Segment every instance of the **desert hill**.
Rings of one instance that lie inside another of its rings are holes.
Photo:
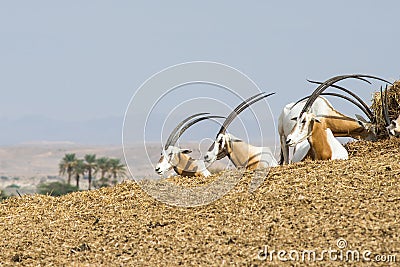
[[[37,195],[27,195],[20,197],[13,197],[0,203],[0,266],[176,266],[180,265],[209,266],[260,266],[271,265],[270,254],[265,255],[264,250],[285,250],[293,256],[300,255],[296,261],[283,262],[277,258],[277,252],[272,253],[272,261],[276,266],[300,264],[303,250],[314,250],[318,258],[323,250],[353,251],[370,252],[368,266],[379,266],[396,265],[396,263],[376,263],[376,256],[396,256],[397,264],[400,260],[400,138],[371,143],[364,141],[356,142],[346,145],[351,155],[349,161],[310,161],[275,168],[265,172],[266,180],[253,194],[248,189],[252,173],[246,172],[238,184],[225,196],[206,206],[183,208],[169,206],[155,200],[145,192],[134,181],[127,181],[114,187],[74,193],[60,197]],[[317,259],[305,260],[307,265],[326,266],[360,265],[364,260],[345,262],[345,258],[332,261],[326,253],[321,261]],[[169,180],[149,181],[155,188],[165,183],[173,183],[188,186],[194,186],[209,183],[206,179],[192,179],[177,177]]]

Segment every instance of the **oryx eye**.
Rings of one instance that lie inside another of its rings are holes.
[[[172,156],[172,152],[171,154],[170,152],[168,156]]]
[[[303,119],[302,123],[306,123],[306,121],[307,120]]]

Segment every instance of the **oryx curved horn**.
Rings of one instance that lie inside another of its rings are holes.
[[[205,112],[201,113],[197,113],[193,115],[188,117],[179,123],[171,132],[165,144],[164,148],[167,149],[172,143],[172,141],[177,131],[188,121],[196,117],[207,114],[211,114],[207,112],[203,113]]]
[[[183,127],[182,127],[176,135],[172,138],[171,143],[172,145],[176,145],[175,144],[181,135],[189,128],[193,125],[203,120],[214,118],[224,118],[226,117],[215,115],[210,115],[212,116],[207,116],[198,118],[188,123]]]
[[[220,130],[217,135],[217,137],[219,133],[220,134],[222,129],[228,127],[226,126],[230,123],[229,121],[233,120],[233,119],[236,115],[237,112],[249,101],[256,98],[257,97],[264,94],[264,92],[261,93],[257,94],[245,100],[236,107],[228,116],[224,122]],[[225,132],[224,130],[223,132]]]
[[[390,125],[390,120],[388,112],[387,94],[387,86],[386,84],[385,93],[383,97],[382,86],[380,88],[381,99],[382,105],[383,114],[385,121],[386,127]]]
[[[331,87],[341,90],[345,92],[355,98],[358,102],[360,104],[364,107],[362,108],[353,102],[354,101],[348,100],[351,102],[356,105],[366,114],[370,121],[376,120],[373,113],[368,105],[356,94],[348,89],[338,85],[333,84]],[[323,82],[308,80],[307,79],[308,82],[316,84],[323,84]],[[326,95],[323,93],[319,94],[322,95]],[[301,99],[304,100],[305,98]]]
[[[375,76],[369,75],[357,74],[353,74],[351,75],[342,75],[333,77],[327,80],[322,84],[315,89],[311,96],[307,101],[302,110],[300,113],[299,117],[300,117],[304,114],[302,113],[309,111],[312,105],[319,95],[325,90],[329,87],[338,82],[342,80],[351,78],[361,80],[370,83],[366,78],[376,79],[377,80],[384,81],[384,82],[392,84],[392,83],[384,79]]]
[[[236,107],[228,116],[221,127],[217,135],[225,133],[227,128],[231,123],[240,113],[251,105],[259,101],[260,100],[272,95],[276,93],[270,93],[266,95],[265,96],[265,92],[264,92],[253,96],[245,100]]]
[[[319,95],[329,96],[333,96],[341,98],[350,102],[355,105],[367,115],[370,121],[371,121],[374,119],[373,115],[370,115],[369,111],[371,110],[366,110],[364,106],[361,104],[357,102],[349,97],[348,96],[337,93],[334,93],[328,92],[326,93],[322,93]],[[311,95],[304,97],[297,102],[300,102],[310,97]]]

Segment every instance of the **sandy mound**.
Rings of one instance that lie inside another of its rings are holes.
[[[261,250],[268,246],[268,250],[282,250],[300,253],[300,260],[286,265],[300,263],[303,250],[315,250],[318,258],[323,250],[333,249],[339,250],[337,242],[342,238],[348,242],[343,250],[372,251],[369,256],[372,260],[377,255],[396,255],[399,263],[400,256],[400,138],[375,142],[360,142],[348,144],[351,159],[347,161],[306,162],[276,168],[270,171],[264,183],[255,193],[249,193],[248,186],[253,173],[246,173],[234,189],[225,196],[210,205],[193,208],[179,208],[168,206],[154,200],[140,189],[136,183],[129,181],[112,188],[70,194],[62,197],[32,196],[14,197],[0,203],[0,262],[6,266],[63,266],[147,266],[208,265],[221,266],[226,265],[249,266],[268,265],[270,260]],[[332,262],[326,254],[323,261],[306,261],[308,265],[336,266],[350,264],[338,259]],[[204,179],[190,180],[181,176],[171,182],[188,186],[207,183]],[[277,259],[276,251],[272,261],[278,266],[285,264]]]

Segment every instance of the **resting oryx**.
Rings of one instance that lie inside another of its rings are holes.
[[[188,154],[193,152],[187,149],[182,149],[176,146],[175,145],[180,136],[191,126],[196,123],[203,120],[213,118],[225,118],[220,116],[206,116],[195,119],[184,126],[183,125],[190,120],[194,118],[203,115],[210,113],[197,113],[185,119],[176,126],[170,134],[161,153],[161,156],[156,166],[155,170],[159,175],[163,175],[167,171],[173,168],[176,173],[183,176],[208,176],[212,174],[207,170],[203,160],[198,160],[191,158]]]
[[[302,148],[301,155],[295,155],[294,159],[297,161],[302,160],[309,150],[306,141],[310,146],[317,144],[317,149],[312,147],[311,151],[313,152],[311,156],[315,159],[333,159],[327,147],[327,153],[317,154],[324,151],[319,149],[321,144],[327,142],[325,137],[316,135],[312,139],[313,127],[316,126],[331,130],[334,136],[339,137],[351,137],[359,139],[372,140],[376,139],[375,126],[375,118],[367,105],[358,98],[356,99],[362,104],[358,105],[355,102],[344,96],[339,96],[346,99],[360,107],[370,120],[368,123],[359,116],[357,120],[346,116],[334,109],[330,103],[326,99],[319,96],[329,87],[335,87],[342,90],[348,90],[333,84],[339,81],[350,78],[358,79],[366,82],[370,82],[364,78],[371,78],[391,83],[375,76],[354,74],[356,75],[347,75],[337,76],[330,79],[321,84],[312,94],[305,103],[300,102],[295,105],[286,106],[280,117],[279,124],[280,124],[279,131],[281,136],[282,152],[281,160],[288,164],[288,146],[295,146],[299,143]],[[289,122],[292,118],[295,120],[294,124]],[[314,116],[309,116],[309,114],[314,114]],[[320,119],[315,120],[316,116]],[[291,132],[287,135],[288,130]],[[330,94],[338,96],[338,94]]]
[[[309,147],[311,150],[306,152],[306,154],[309,153],[312,159],[317,160],[323,160],[348,159],[348,152],[343,146],[334,136],[330,128],[326,127],[326,120],[322,120],[318,118],[312,113],[306,113],[304,118],[307,123],[303,126],[307,130],[307,134],[305,142],[309,142]],[[302,133],[299,128],[295,128],[294,131],[289,134],[287,145],[291,145],[296,144],[291,140],[300,140],[303,138]]]
[[[242,140],[226,132],[227,128],[236,117],[239,114],[248,107],[262,99],[274,94],[272,93],[265,95],[265,93],[260,93],[249,98],[244,101],[233,110],[225,120],[218,133],[214,142],[209,149],[204,158],[205,161],[211,163],[217,160],[219,160],[227,156],[237,168],[243,167],[249,170],[266,167],[273,167],[278,165],[276,160],[270,148],[264,147],[257,147],[246,143]]]
[[[396,137],[400,136],[400,113],[399,116],[396,118],[398,119],[390,120],[388,111],[387,94],[387,86],[385,89],[385,94],[383,97],[382,88],[381,86],[381,94],[382,108],[387,130],[389,134],[389,135],[396,136]]]
[[[367,122],[359,115],[357,120],[346,116],[335,110],[331,104],[326,98],[319,96],[312,105],[310,112],[314,114],[324,114],[333,118],[329,121],[328,119],[329,127],[335,136],[347,136],[359,139],[372,140],[376,139],[375,129],[375,125]],[[289,163],[289,147],[286,142],[288,136],[296,124],[295,118],[299,115],[306,102],[306,98],[302,99],[296,103],[291,103],[285,106],[279,117],[278,126],[278,131],[280,136],[281,150],[281,155],[280,164]],[[292,162],[298,162],[304,159],[304,157],[310,152],[310,144],[304,137],[304,140],[296,144],[291,161]],[[331,95],[343,98],[351,102],[356,105],[367,115],[370,120],[375,119],[367,105],[366,108],[362,105],[347,97],[339,94],[329,93],[323,94],[324,95]]]

